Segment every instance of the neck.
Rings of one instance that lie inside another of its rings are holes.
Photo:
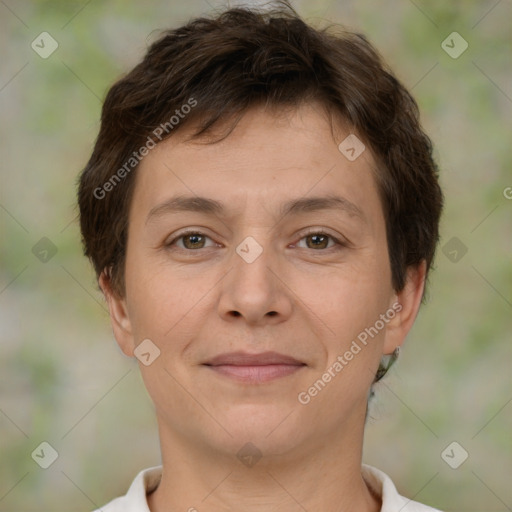
[[[332,436],[319,436],[307,446],[290,453],[274,456],[267,452],[253,465],[245,465],[237,458],[201,445],[196,441],[188,440],[169,432],[159,421],[163,463],[162,479],[157,489],[147,497],[151,512],[168,512],[172,510],[203,511],[216,512],[239,509],[242,502],[245,512],[260,512],[272,510],[283,512],[295,512],[300,509],[343,512],[357,510],[361,512],[379,512],[381,507],[380,499],[371,492],[361,475],[362,424],[353,429],[350,436],[344,429]],[[361,433],[354,437],[353,431]]]

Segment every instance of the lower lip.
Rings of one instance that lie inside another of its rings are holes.
[[[265,382],[284,377],[292,374],[304,367],[304,365],[272,364],[270,365],[246,366],[228,365],[208,366],[209,368],[218,373],[242,382],[252,382],[256,383],[261,382]]]

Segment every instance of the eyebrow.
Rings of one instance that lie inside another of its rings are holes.
[[[345,213],[351,217],[355,217],[365,223],[367,222],[365,215],[359,207],[344,197],[333,195],[303,198],[291,200],[283,204],[280,209],[281,216],[309,213],[325,210],[334,210]],[[156,218],[169,214],[185,212],[186,211],[218,216],[225,214],[225,208],[222,203],[216,200],[209,198],[197,196],[187,196],[179,195],[171,198],[157,205],[151,209],[146,219],[146,224]]]

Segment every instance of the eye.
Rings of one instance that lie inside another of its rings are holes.
[[[331,249],[337,246],[342,247],[346,247],[347,243],[341,241],[332,235],[322,230],[314,230],[304,234],[296,246],[307,249],[320,250]],[[193,251],[207,248],[206,240],[212,240],[208,235],[196,230],[190,230],[185,232],[180,233],[169,242],[164,245],[168,248],[173,248],[174,246],[181,250],[188,251]],[[305,240],[306,246],[300,246],[300,243]],[[209,246],[215,246],[215,245],[215,244]]]
[[[212,239],[203,233],[194,230],[190,230],[182,233],[178,235],[172,240],[170,242],[166,243],[166,247],[170,247],[176,245],[179,249],[188,250],[192,250],[201,249],[205,248],[205,243],[206,239]],[[176,243],[180,241],[184,241],[183,242],[182,246]]]
[[[335,237],[321,230],[317,231],[311,231],[303,235],[299,242],[299,245],[304,239],[307,247],[304,248],[317,250],[326,249],[330,249],[336,246],[346,246],[346,244],[342,242]],[[334,243],[329,246],[330,240]]]

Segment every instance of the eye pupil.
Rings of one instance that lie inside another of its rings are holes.
[[[197,243],[201,244],[201,239],[205,238],[201,235],[197,234],[193,234],[189,235],[183,236],[184,244],[187,248],[197,248]],[[187,243],[188,240],[192,241],[190,242],[192,243]],[[190,244],[193,247],[189,247]]]
[[[310,238],[313,242],[313,246],[316,248],[325,246],[320,239],[323,239],[323,242],[326,242],[328,238],[326,235],[314,234],[316,235],[311,235],[307,238]],[[321,242],[319,243],[316,242]]]

